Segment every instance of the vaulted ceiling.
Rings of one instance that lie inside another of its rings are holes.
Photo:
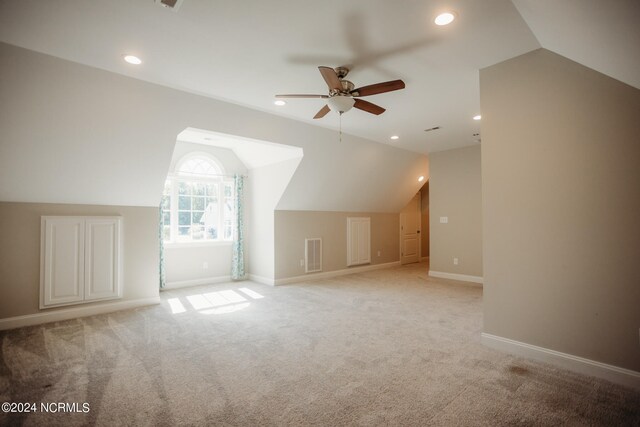
[[[311,119],[324,102],[319,99],[290,100],[282,108],[272,104],[276,93],[326,93],[326,87],[316,67],[347,65],[353,69],[347,78],[360,86],[388,80],[404,79],[407,89],[366,98],[388,110],[378,117],[355,109],[342,116],[342,132],[421,153],[477,144],[480,123],[471,118],[480,113],[478,70],[542,46],[639,88],[640,2],[633,0],[598,1],[594,0],[451,0],[447,1],[325,0],[317,3],[294,0],[226,0],[208,1],[184,0],[176,12],[159,6],[154,0],[64,1],[0,0],[0,41],[113,72],[337,130],[340,118],[333,112],[320,120]],[[432,19],[443,10],[453,10],[458,18],[449,26],[437,27]],[[121,58],[126,52],[140,56],[144,62],[139,66],[126,65]],[[440,125],[439,131],[425,133],[425,129]],[[390,141],[391,135],[399,135],[399,140]]]

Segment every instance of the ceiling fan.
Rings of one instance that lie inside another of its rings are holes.
[[[332,68],[320,65],[319,70],[329,89],[329,95],[301,94],[292,94],[276,95],[276,98],[320,98],[327,99],[327,103],[314,117],[314,119],[319,119],[323,117],[330,111],[335,111],[341,114],[349,110],[353,107],[377,115],[384,113],[385,109],[377,105],[359,98],[363,97],[393,91],[405,88],[405,83],[401,80],[394,80],[356,88],[352,82],[344,79],[349,72],[349,68],[343,67]]]

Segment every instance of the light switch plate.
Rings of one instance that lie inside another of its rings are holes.
[[[442,217],[440,217],[440,223],[448,223],[448,217],[444,216]]]

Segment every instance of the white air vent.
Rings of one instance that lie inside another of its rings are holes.
[[[305,272],[307,273],[318,272],[322,271],[322,238],[306,238],[305,241]]]
[[[166,8],[171,10],[175,12],[179,11],[178,10],[181,6],[184,0],[155,0],[155,3]]]

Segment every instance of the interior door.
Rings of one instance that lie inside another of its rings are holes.
[[[417,193],[403,210],[400,215],[400,224],[401,264],[417,263],[420,258],[420,248],[420,193]]]

